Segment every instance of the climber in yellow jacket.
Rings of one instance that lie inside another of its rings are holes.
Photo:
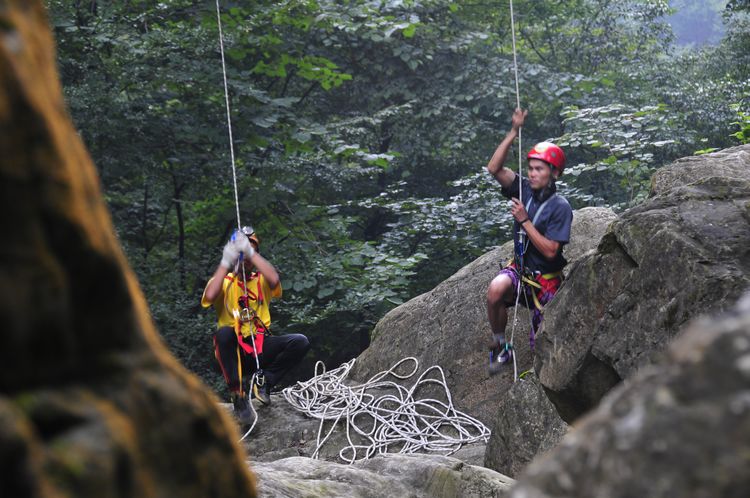
[[[242,374],[256,371],[258,363],[262,373],[262,380],[252,387],[252,394],[264,404],[271,404],[271,390],[287,372],[297,364],[309,349],[309,340],[303,334],[270,335],[269,328],[271,324],[270,299],[282,297],[282,287],[278,273],[272,264],[260,254],[259,238],[251,227],[243,227],[241,231],[237,231],[224,248],[221,261],[205,288],[201,302],[203,308],[213,306],[217,314],[217,329],[214,335],[215,354],[231,394],[235,412],[241,423],[250,423],[252,419],[247,392],[243,389]]]

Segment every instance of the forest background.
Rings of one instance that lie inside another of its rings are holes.
[[[242,223],[254,226],[261,238],[263,254],[280,270],[285,296],[274,305],[273,333],[302,332],[310,337],[314,348],[290,380],[311,377],[317,359],[334,368],[366,348],[373,325],[391,308],[431,288],[488,249],[510,239],[507,206],[484,166],[508,128],[516,104],[509,2],[426,0],[317,0],[221,1]],[[46,0],[58,44],[59,65],[71,114],[96,163],[118,236],[139,279],[159,329],[174,355],[221,393],[223,383],[211,367],[214,312],[200,309],[201,290],[220,259],[221,249],[237,225],[214,0]],[[531,112],[524,130],[524,149],[549,138],[565,148],[569,165],[558,187],[575,208],[594,205],[622,210],[643,200],[653,169],[675,158],[750,142],[750,6],[748,0],[707,1],[612,0],[515,0],[521,104]]]

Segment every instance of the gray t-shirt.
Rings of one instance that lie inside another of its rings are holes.
[[[539,199],[534,194],[527,179],[523,178],[522,182],[523,190],[522,200],[527,212],[535,227],[542,235],[549,239],[560,243],[560,249],[552,260],[545,258],[527,238],[526,243],[526,248],[523,258],[525,267],[532,271],[538,271],[544,274],[560,271],[568,263],[563,255],[563,246],[569,242],[571,226],[573,217],[572,209],[565,198],[555,193],[544,200]],[[518,197],[518,174],[516,179],[509,189],[502,188],[502,194],[507,198]],[[518,223],[514,221],[514,227],[513,231],[515,247],[519,247],[518,239],[520,227]]]

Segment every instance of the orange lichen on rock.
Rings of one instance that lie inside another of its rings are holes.
[[[39,0],[0,0],[0,248],[0,370],[0,460],[4,465],[0,496],[55,497],[162,497],[255,497],[255,482],[248,469],[235,426],[219,408],[213,394],[171,356],[157,334],[143,296],[118,243],[93,164],[68,115],[55,65],[54,43],[43,6]]]

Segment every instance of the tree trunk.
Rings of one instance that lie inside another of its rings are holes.
[[[148,238],[147,234],[148,218],[149,192],[149,178],[146,173],[144,176],[144,188],[143,203],[141,225],[143,259],[146,263],[148,257],[149,251]]]
[[[181,195],[184,185],[179,183],[174,171],[172,171],[173,189],[178,231],[178,267],[180,288],[185,289],[186,268],[185,270],[185,235],[184,220],[181,202]]]

